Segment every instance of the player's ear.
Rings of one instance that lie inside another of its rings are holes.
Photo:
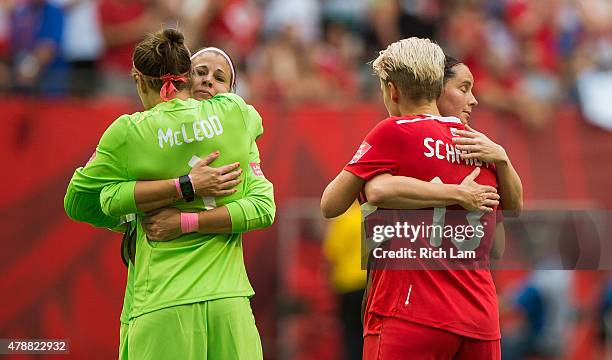
[[[145,94],[147,93],[147,85],[144,79],[140,76],[136,75],[135,78],[136,84],[140,93]]]
[[[400,95],[398,87],[392,82],[390,80],[387,84],[390,98],[394,103],[398,103]]]

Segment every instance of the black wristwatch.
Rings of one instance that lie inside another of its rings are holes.
[[[195,196],[195,193],[191,179],[188,175],[184,175],[179,177],[179,183],[181,191],[183,198],[186,202],[190,202],[194,200]]]

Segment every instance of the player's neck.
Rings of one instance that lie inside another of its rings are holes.
[[[190,89],[184,89],[177,92],[175,97],[180,99],[182,100],[186,100],[190,98],[191,96],[189,90]]]
[[[398,104],[399,108],[400,116],[406,116],[422,114],[441,115],[437,107],[436,101],[425,101],[423,102],[405,102]]]
[[[142,102],[145,110],[149,110],[159,104],[164,102],[158,94],[152,92],[143,98],[141,97]],[[190,93],[188,89],[184,89],[179,91],[175,94],[175,98],[178,98],[182,100],[186,100],[190,98]]]

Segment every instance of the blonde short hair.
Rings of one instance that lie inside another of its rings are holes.
[[[445,55],[440,47],[429,39],[412,37],[392,43],[384,50],[380,51],[379,55],[372,64],[375,73],[383,82],[392,82],[397,86],[401,93],[413,100],[419,100],[426,99],[430,101],[436,99],[441,95],[443,84]]]

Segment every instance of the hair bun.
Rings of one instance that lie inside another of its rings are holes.
[[[132,57],[135,68],[144,75],[154,78],[153,86],[154,90],[162,86],[162,81],[156,78],[168,74],[183,74],[189,71],[191,67],[190,55],[189,51],[184,44],[184,36],[179,30],[173,29],[164,29],[146,35],[144,40],[137,44]]]
[[[175,29],[170,28],[163,30],[162,36],[168,41],[171,46],[176,44],[177,45],[183,45],[184,43],[184,35],[179,31]]]

